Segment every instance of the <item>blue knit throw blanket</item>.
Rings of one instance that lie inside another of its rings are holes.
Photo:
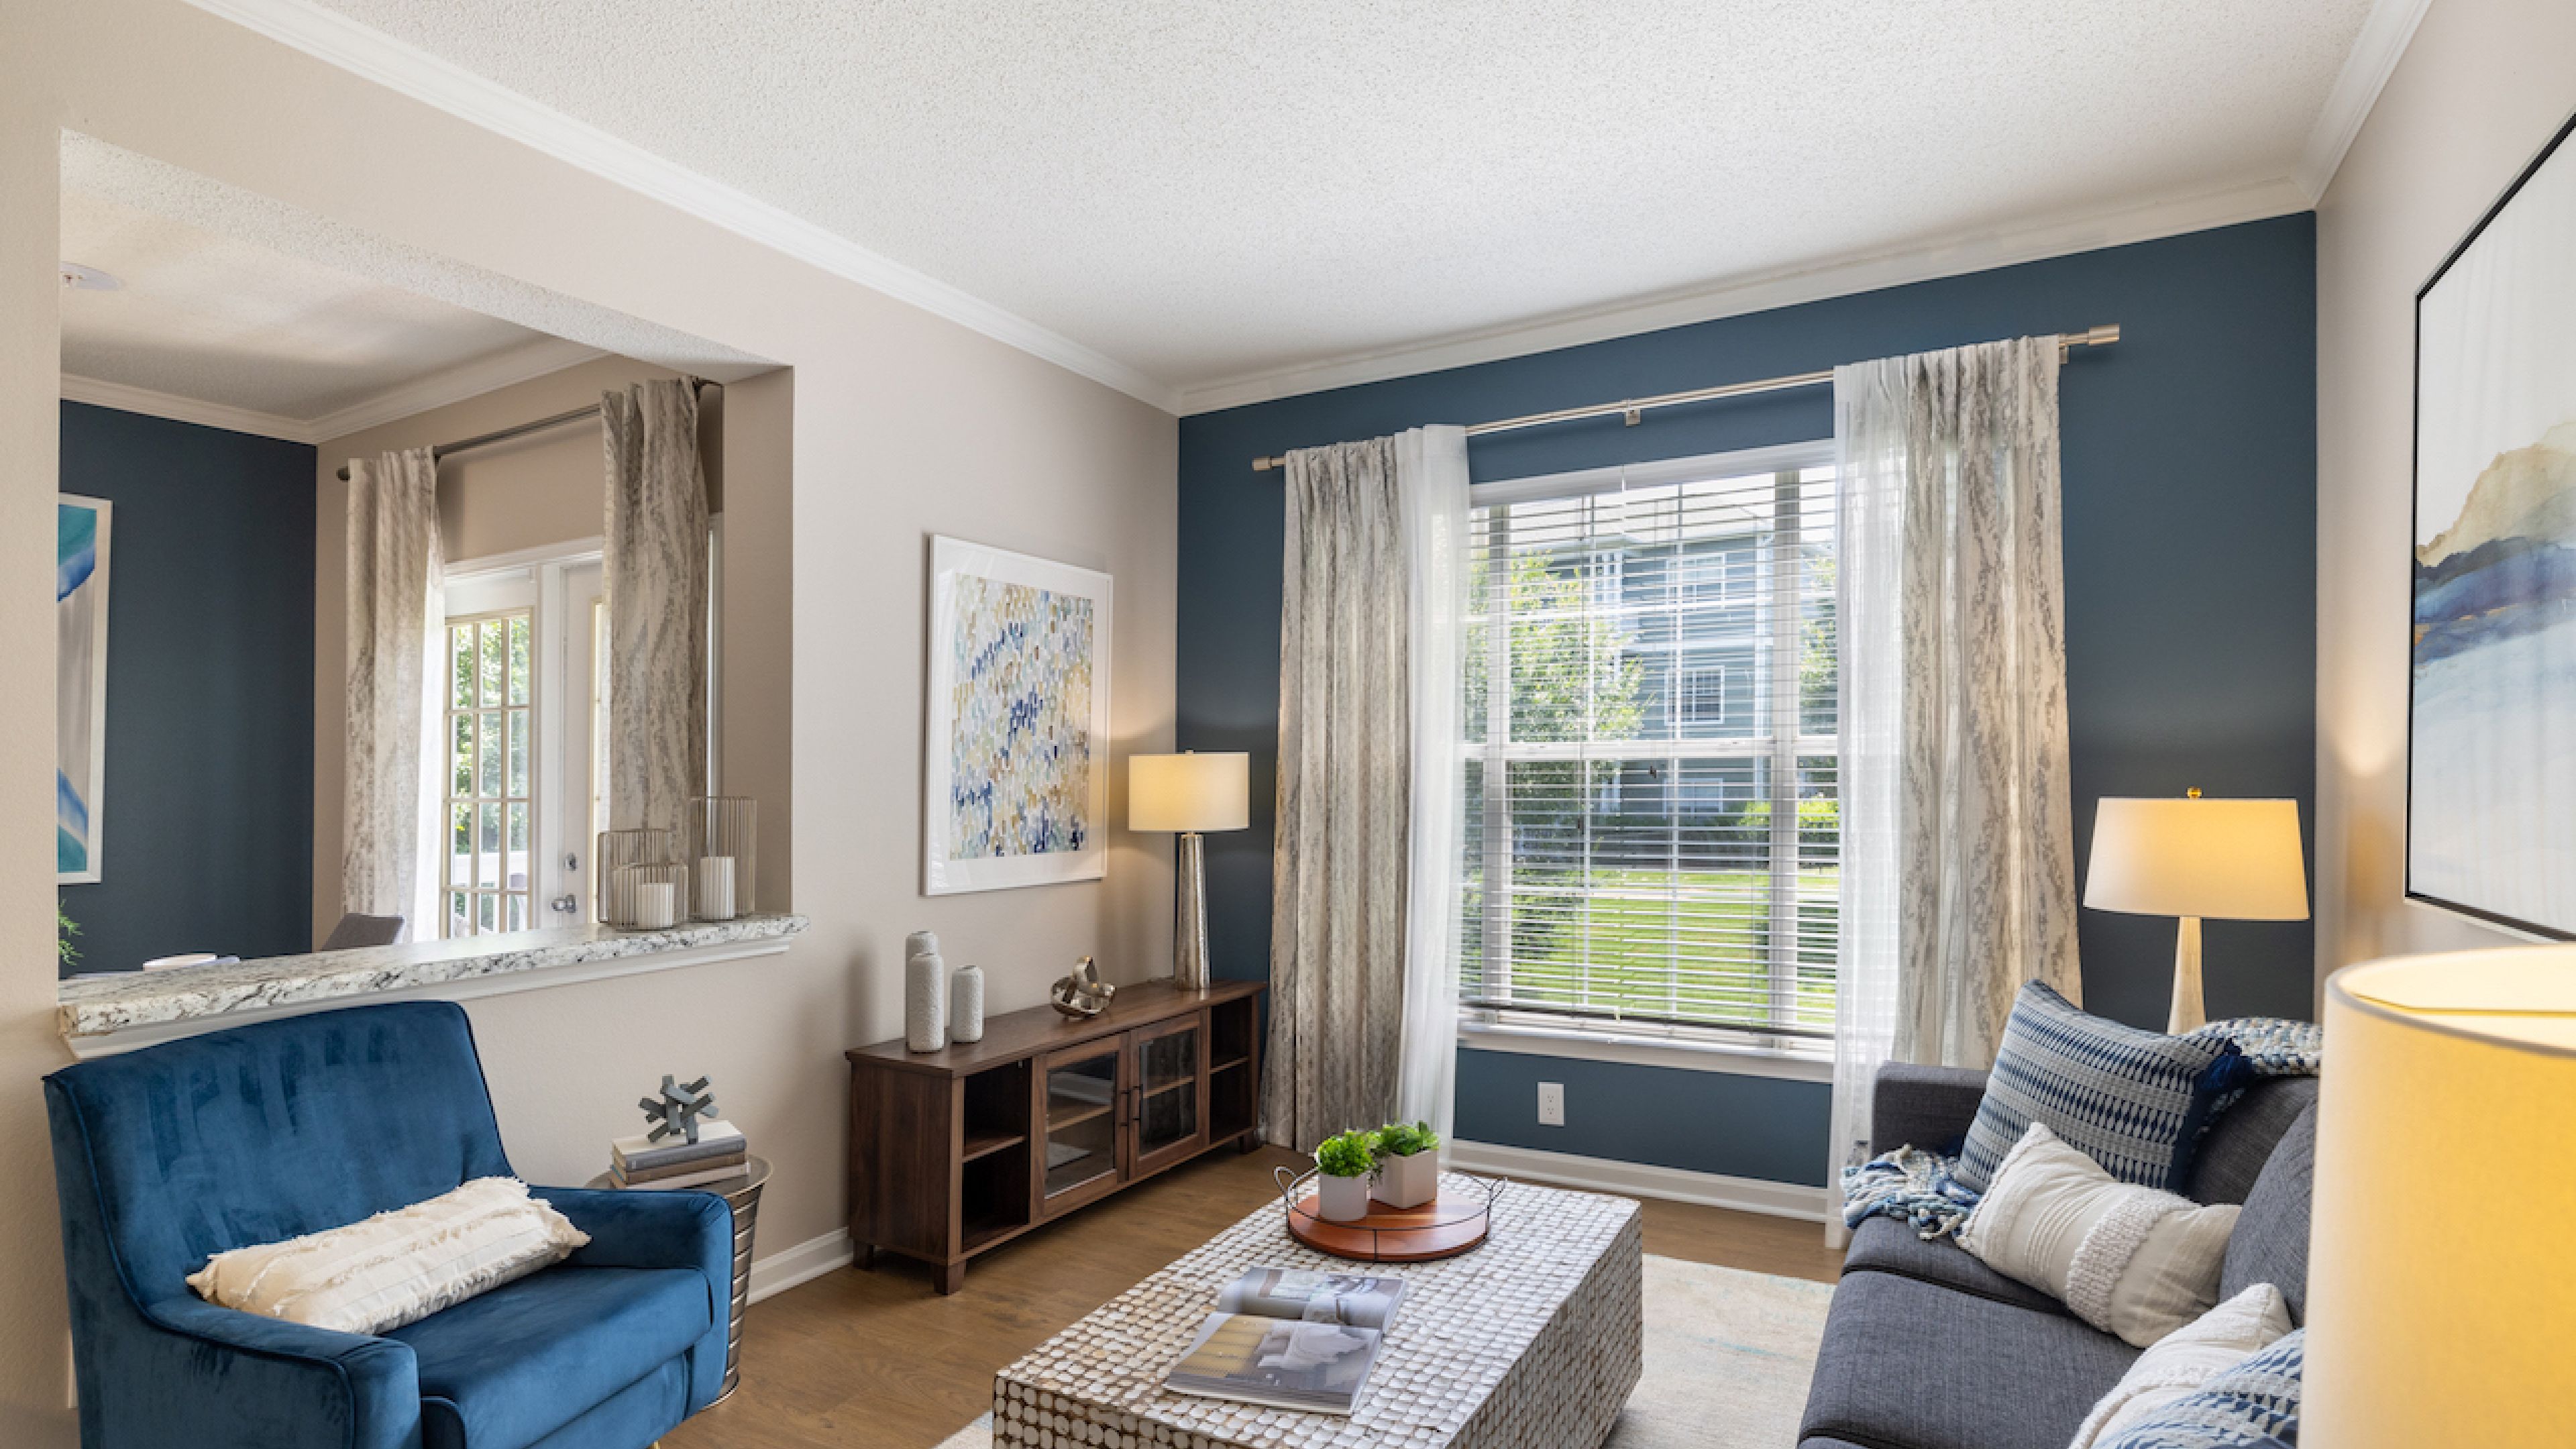
[[[1955,1235],[1965,1223],[1980,1195],[1955,1181],[1958,1158],[1907,1145],[1843,1172],[1845,1226],[1855,1229],[1871,1216],[1887,1216],[1909,1224],[1926,1241]],[[2321,1067],[2322,1029],[2318,1024],[2255,1016],[2210,1023],[2186,1035],[2232,1039],[2259,1077],[2316,1075]]]

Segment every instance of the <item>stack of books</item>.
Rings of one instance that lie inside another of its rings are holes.
[[[747,1141],[742,1132],[728,1122],[712,1119],[701,1122],[699,1139],[695,1144],[673,1136],[656,1143],[645,1134],[614,1140],[610,1176],[617,1189],[666,1190],[690,1188],[742,1175],[747,1169]]]

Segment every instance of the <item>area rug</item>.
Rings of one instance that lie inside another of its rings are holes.
[[[1644,1361],[1642,1378],[1603,1449],[1782,1449],[1794,1445],[1833,1285],[1648,1255],[1644,1258]],[[992,1449],[988,1415],[944,1441],[937,1449]]]

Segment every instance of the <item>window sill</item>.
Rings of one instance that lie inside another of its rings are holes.
[[[791,938],[808,928],[804,916],[765,913],[721,923],[693,923],[662,931],[628,932],[593,926],[375,947],[64,981],[58,988],[58,1029],[77,1058],[108,1055],[220,1028],[351,1005],[406,999],[462,1000],[785,952]]]
[[[1831,1049],[1805,1050],[1720,1042],[1680,1041],[1665,1037],[1624,1034],[1612,1031],[1496,1024],[1462,1019],[1457,1030],[1460,1049],[1535,1055],[1824,1083],[1834,1079]]]

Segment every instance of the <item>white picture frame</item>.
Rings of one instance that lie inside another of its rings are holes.
[[[1102,879],[1106,870],[1114,581],[1106,573],[945,536],[932,536],[928,577],[928,642],[923,809],[923,892],[932,896]]]
[[[101,882],[102,865],[111,548],[113,501],[58,492],[57,637],[57,885]]]

